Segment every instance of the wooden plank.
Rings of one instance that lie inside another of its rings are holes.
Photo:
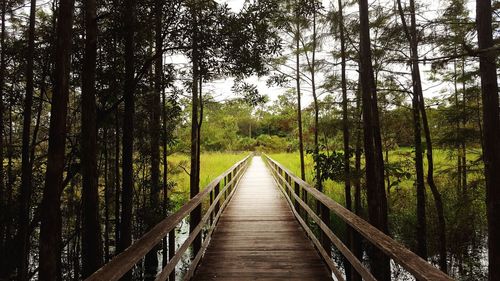
[[[299,196],[292,192],[290,192],[294,199],[296,204],[300,205],[307,213],[317,224],[330,240],[337,248],[347,259],[360,275],[364,280],[371,281],[376,281],[375,277],[368,270],[357,258],[345,245],[321,219]],[[287,180],[277,173],[273,173],[277,181],[284,181]],[[294,213],[299,221],[303,220],[298,211]],[[292,186],[287,181],[285,184],[287,189],[292,191]],[[291,200],[288,196],[287,199],[291,205]],[[306,223],[303,227],[309,228]],[[332,258],[328,257],[326,258],[329,260]],[[321,249],[323,247],[320,245]]]
[[[218,203],[214,205],[211,205],[217,213],[214,220],[211,225],[208,233],[207,234],[200,250],[192,262],[187,272],[184,277],[184,280],[190,280],[192,277],[202,257],[208,246],[211,241],[211,237],[214,230],[220,218],[226,207],[231,200],[238,186],[238,184],[241,178],[240,172],[245,173],[247,165],[243,170],[238,172],[237,177],[237,181],[231,191],[227,199],[223,203],[221,208]],[[217,192],[216,202],[219,202],[222,195]],[[212,218],[212,212],[209,208],[210,217]],[[223,191],[224,193],[227,187],[224,187]]]
[[[337,267],[332,260],[328,252],[323,248],[321,244],[307,224],[298,213],[296,209],[292,208],[292,211],[299,222],[317,249],[330,269],[332,271],[339,281],[345,281],[345,280],[340,272]],[[286,190],[280,189],[284,194],[286,199],[291,207],[293,207],[293,204]],[[289,185],[288,181],[289,177],[283,178],[285,186]],[[278,174],[278,176],[282,176]]]
[[[402,245],[374,227],[363,219],[357,216],[327,196],[312,187],[307,183],[296,176],[283,166],[266,155],[266,159],[283,171],[291,178],[293,182],[297,183],[309,194],[321,202],[370,242],[376,247],[381,250],[396,262],[402,266],[412,274],[419,280],[437,281],[454,280],[450,277],[406,248]]]
[[[213,211],[216,207],[216,204],[212,204],[206,212],[204,216],[195,228],[181,246],[178,250],[174,256],[167,264],[160,273],[156,276],[155,281],[163,281],[167,280],[171,273],[175,268],[178,262],[187,250],[190,245],[192,244],[211,216]],[[230,189],[232,185],[234,185],[233,181],[237,181],[239,178],[239,176],[245,171],[241,170],[238,173],[238,177],[236,177],[228,183],[224,187],[222,191],[215,199],[216,203],[220,200],[225,192]],[[192,266],[196,267],[197,264],[203,252],[200,251],[196,256],[199,257],[194,259]],[[230,197],[222,204],[228,203],[230,198]],[[219,210],[218,216],[221,214],[223,210]]]
[[[248,161],[250,156],[247,157],[235,164],[229,169],[205,187],[202,191],[183,206],[174,214],[164,219],[124,251],[115,257],[109,262],[85,280],[88,281],[113,281],[118,280],[126,273],[153,248],[183,219],[202,202],[202,201],[217,185],[223,179],[235,169]]]
[[[332,280],[330,272],[297,221],[277,187],[271,175],[260,157],[254,157],[250,166],[243,177],[237,190],[222,216],[212,236],[210,244],[192,280]]]

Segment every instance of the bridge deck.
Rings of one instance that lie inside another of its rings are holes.
[[[224,212],[214,233],[210,244],[193,279],[198,280],[331,280],[331,276],[325,265],[295,218],[283,196],[276,185],[271,174],[260,157],[254,157],[231,201]]]

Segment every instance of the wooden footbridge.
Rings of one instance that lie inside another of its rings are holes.
[[[332,247],[337,249],[364,280],[376,280],[370,272],[367,266],[349,250],[322,219],[325,215],[315,213],[315,204],[319,202],[332,213],[336,215],[375,247],[381,250],[396,263],[402,266],[418,280],[452,280],[451,278],[325,195],[310,186],[267,155],[244,158],[217,178],[175,213],[166,218],[128,248],[86,280],[118,280],[142,260],[147,253],[153,249],[196,208],[202,206],[203,216],[188,236],[174,252],[155,280],[174,280],[173,273],[184,254],[191,253],[190,264],[182,279],[190,280],[345,280],[344,272],[332,257]],[[202,240],[200,249],[196,251],[191,248],[197,238]]]

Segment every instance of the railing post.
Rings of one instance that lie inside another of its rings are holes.
[[[302,201],[304,201],[307,206],[308,204],[308,199],[307,190],[304,188],[302,188]],[[308,214],[305,210],[304,215],[304,220],[307,221],[308,219]]]
[[[231,182],[232,180],[232,175],[233,171],[231,171],[228,175],[228,184],[230,184],[230,186],[226,189],[225,196],[227,198],[228,191],[230,193],[233,187],[233,183]]]
[[[214,198],[214,191],[212,191],[214,190],[210,191],[210,200],[209,198],[210,203],[209,206],[212,206]],[[214,224],[213,223],[213,210],[210,215],[210,225]]]
[[[225,176],[224,177],[224,185],[223,187],[225,188],[227,186],[228,180],[227,181],[228,175],[227,175]],[[227,193],[225,191],[224,193],[224,200],[225,202],[226,198]]]
[[[286,181],[288,184],[286,187],[285,185],[286,195],[287,193],[289,198],[290,196],[290,200],[294,200],[292,198],[292,194],[290,192],[290,188],[289,190],[288,185],[292,186],[292,179],[288,173],[284,173],[286,174]]]
[[[172,260],[175,255],[176,251],[175,232],[175,228],[174,228],[169,232],[168,237],[168,241],[169,239],[168,246],[168,259],[169,261]],[[175,272],[175,268],[174,268],[169,276],[169,281],[175,281],[175,277],[176,273]],[[166,258],[166,253],[164,253],[164,258]]]
[[[330,209],[320,202],[320,212],[321,220],[326,224],[329,229],[330,227]],[[332,257],[331,256],[331,242],[329,238],[327,236],[324,231],[321,230],[321,242],[323,247],[327,252],[328,256]]]
[[[294,189],[295,193],[299,199],[300,197],[300,187],[299,183],[297,183],[294,179],[293,183],[294,181]],[[299,208],[300,206],[299,202],[297,201],[299,200],[295,200],[295,209],[301,213]]]
[[[215,191],[214,197],[214,199],[215,197],[216,199],[219,194],[220,186],[220,182],[215,186],[214,193]],[[218,214],[220,207],[220,200],[217,200],[214,212],[216,213],[214,214]]]

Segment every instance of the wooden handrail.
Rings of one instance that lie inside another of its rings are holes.
[[[453,279],[412,252],[396,241],[324,194],[310,186],[308,183],[296,176],[286,168],[268,156],[264,154],[264,158],[270,168],[275,179],[280,186],[284,185],[286,189],[282,190],[290,206],[296,217],[307,232],[309,236],[314,235],[300,215],[298,209],[299,206],[311,217],[330,240],[351,264],[364,280],[376,280],[366,267],[357,258],[349,249],[331,230],[300,196],[300,188],[307,194],[313,197],[333,212],[343,221],[349,225],[367,240],[404,268],[418,280],[441,281]],[[327,252],[315,236],[310,238],[316,246],[331,269],[338,279],[343,280],[338,276],[338,270],[332,268],[331,258],[322,252]]]
[[[215,197],[203,218],[183,244],[176,252],[175,256],[169,261],[162,271],[157,276],[156,280],[166,280],[175,267],[182,256],[202,230],[207,221],[213,216],[213,212],[216,211],[215,220],[211,220],[211,228],[215,227],[219,217],[227,203],[231,197],[227,196],[220,208],[218,207],[224,194],[229,190],[231,196],[239,180],[243,174],[251,158],[249,155],[242,160],[238,162],[219,176],[206,186],[203,190],[184,205],[176,212],[164,219],[150,230],[124,251],[115,257],[101,268],[85,280],[88,281],[111,281],[118,280],[130,270],[172,230],[197,207],[201,204],[204,199],[209,195],[213,198],[213,192],[218,190],[222,181],[226,178],[226,183],[220,193],[216,192]],[[199,259],[195,259],[196,263],[194,266],[195,269]],[[209,235],[206,240],[210,238]],[[202,251],[198,254],[201,255]]]

